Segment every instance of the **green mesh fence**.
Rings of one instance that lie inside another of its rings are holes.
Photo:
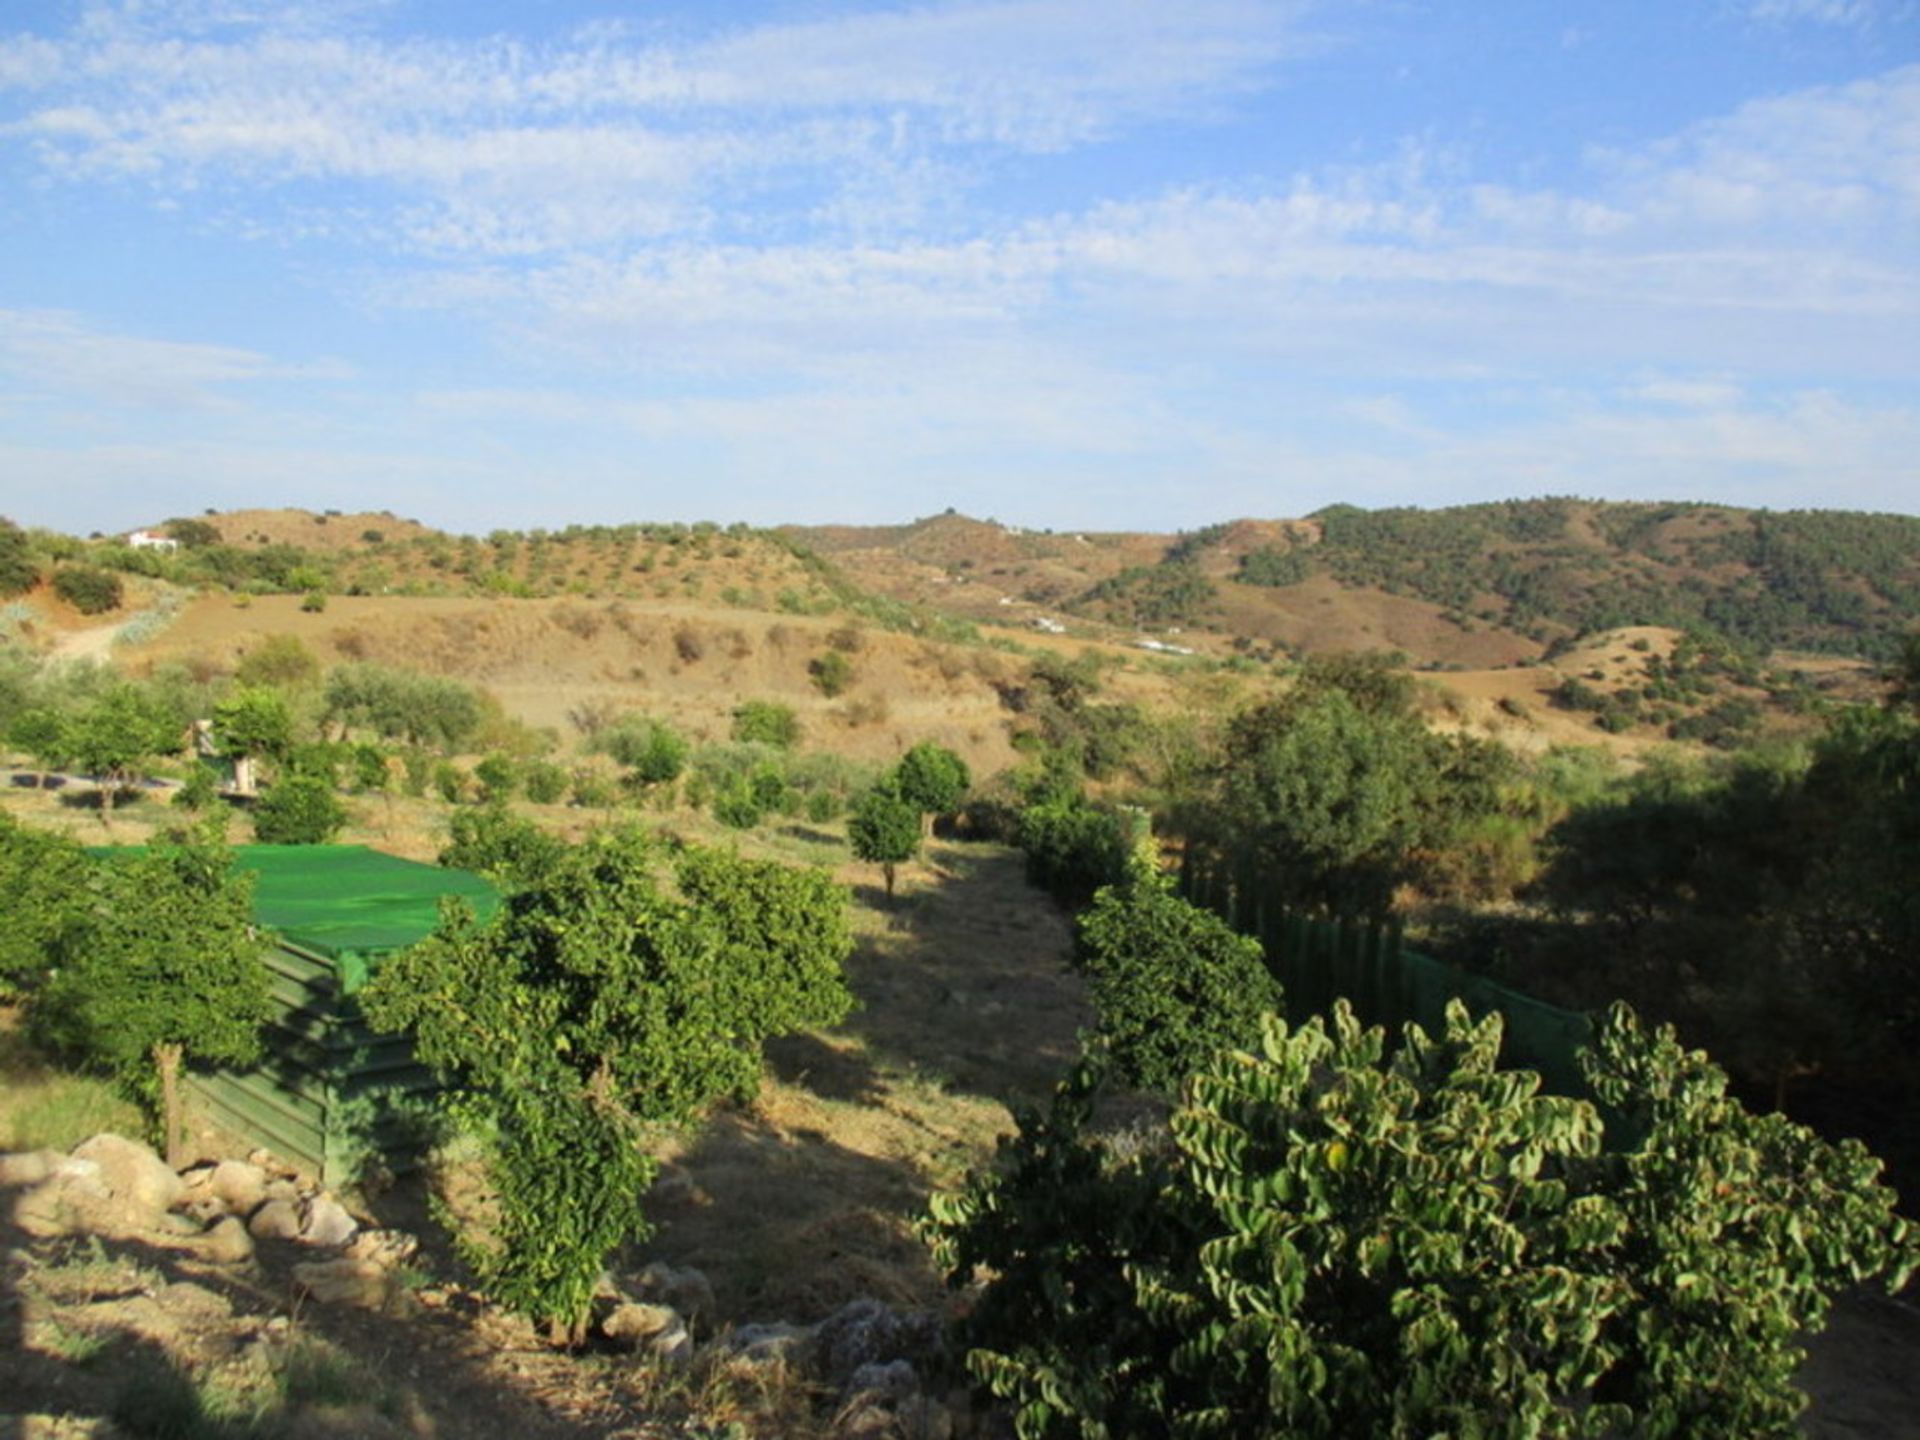
[[[1496,1010],[1504,1017],[1504,1063],[1537,1071],[1546,1089],[1565,1095],[1587,1094],[1576,1056],[1592,1042],[1593,1028],[1589,1015],[1556,1007],[1477,974],[1405,948],[1397,924],[1317,919],[1287,913],[1258,873],[1234,870],[1189,852],[1181,868],[1182,893],[1189,902],[1214,911],[1236,929],[1261,940],[1270,970],[1282,984],[1289,1021],[1296,1023],[1329,1010],[1335,998],[1346,997],[1363,1023],[1395,1029],[1412,1022],[1431,1034],[1442,1030],[1447,1002],[1459,998],[1476,1018]]]

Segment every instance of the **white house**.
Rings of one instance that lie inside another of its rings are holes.
[[[129,534],[126,541],[129,547],[137,549],[176,550],[179,545],[178,541],[161,533],[145,530],[138,530]]]

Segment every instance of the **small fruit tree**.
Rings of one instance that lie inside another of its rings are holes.
[[[897,866],[911,859],[917,853],[921,839],[920,812],[890,785],[883,783],[869,790],[856,805],[848,823],[849,842],[857,859],[882,866],[886,893],[890,900],[894,894]]]
[[[964,760],[957,753],[930,741],[917,744],[907,751],[894,771],[895,786],[899,795],[921,813],[925,832],[930,833],[934,817],[951,813],[958,809],[971,784],[971,774]]]
[[[259,1054],[259,1030],[269,1010],[268,975],[262,959],[263,942],[252,924],[252,876],[234,866],[231,851],[211,828],[176,833],[135,852],[116,854],[94,866],[86,891],[87,914],[82,922],[62,933],[58,965],[34,1007],[35,1026],[61,1044],[117,1075],[150,1102],[158,1097],[168,1158],[177,1164],[180,1134],[179,1076],[183,1063],[196,1060],[238,1065],[251,1063]]]
[[[452,1110],[483,1143],[497,1216],[487,1230],[461,1235],[459,1247],[496,1299],[549,1326],[556,1342],[581,1339],[593,1291],[609,1250],[646,1231],[640,1202],[656,1166],[642,1144],[642,1126],[685,1123],[718,1096],[751,1094],[759,1081],[762,1041],[770,1035],[839,1019],[852,1004],[840,968],[851,947],[845,892],[825,875],[696,848],[683,852],[676,867],[679,898],[665,893],[655,878],[663,853],[637,830],[596,835],[543,861],[544,873],[524,873],[494,919],[484,926],[455,905],[430,939],[390,959],[360,997],[376,1027],[411,1032],[420,1058],[447,1082]]]
[[[1500,1020],[1451,1008],[1443,1036],[1412,1030],[1389,1060],[1382,1031],[1362,1029],[1345,1005],[1292,1031],[1270,1016],[1256,1053],[1225,1052],[1189,1081],[1164,1145],[1107,1145],[1089,1130],[1098,1062],[1077,1069],[1047,1116],[1027,1116],[998,1170],[935,1202],[929,1230],[952,1281],[991,1276],[967,1324],[970,1370],[1014,1408],[1020,1437],[1469,1435],[1786,1437],[1795,1435],[1797,1337],[1821,1328],[1836,1290],[1876,1275],[1903,1284],[1917,1254],[1876,1161],[1854,1141],[1831,1146],[1779,1115],[1753,1116],[1727,1094],[1725,1074],[1663,1030],[1648,1034],[1622,1006],[1608,1016],[1585,1063],[1593,1102],[1541,1094],[1535,1075],[1499,1069]]]

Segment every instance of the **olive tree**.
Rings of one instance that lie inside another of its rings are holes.
[[[990,1276],[965,1328],[971,1372],[1011,1404],[1021,1440],[1061,1437],[1453,1435],[1793,1437],[1804,1398],[1792,1385],[1801,1337],[1819,1330],[1837,1291],[1874,1276],[1902,1285],[1918,1256],[1876,1160],[1854,1141],[1831,1146],[1779,1115],[1753,1116],[1728,1094],[1725,1075],[1666,1031],[1646,1032],[1623,1006],[1609,1013],[1583,1063],[1595,1101],[1542,1094],[1536,1075],[1499,1068],[1500,1021],[1451,1006],[1443,1035],[1410,1030],[1389,1058],[1383,1031],[1361,1029],[1344,1003],[1293,1031],[1269,1016],[1256,1050],[1224,1052],[1190,1080],[1162,1143],[1110,1144],[1091,1130],[1099,1062],[1078,1068],[1045,1115],[1027,1115],[996,1170],[935,1201],[928,1229],[953,1283]]]

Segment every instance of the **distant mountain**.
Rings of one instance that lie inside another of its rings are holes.
[[[1920,616],[1920,517],[1833,511],[1766,511],[1687,503],[1614,503],[1548,498],[1435,509],[1332,506],[1299,520],[1242,520],[1174,536],[1026,532],[949,513],[905,525],[865,529],[792,527],[785,533],[827,555],[858,584],[903,599],[938,604],[979,618],[1036,608],[1129,628],[1199,630],[1295,649],[1387,647],[1405,649],[1418,664],[1481,666],[1513,662],[1579,636],[1637,624],[1708,632],[1761,652],[1779,649],[1884,658]]]

